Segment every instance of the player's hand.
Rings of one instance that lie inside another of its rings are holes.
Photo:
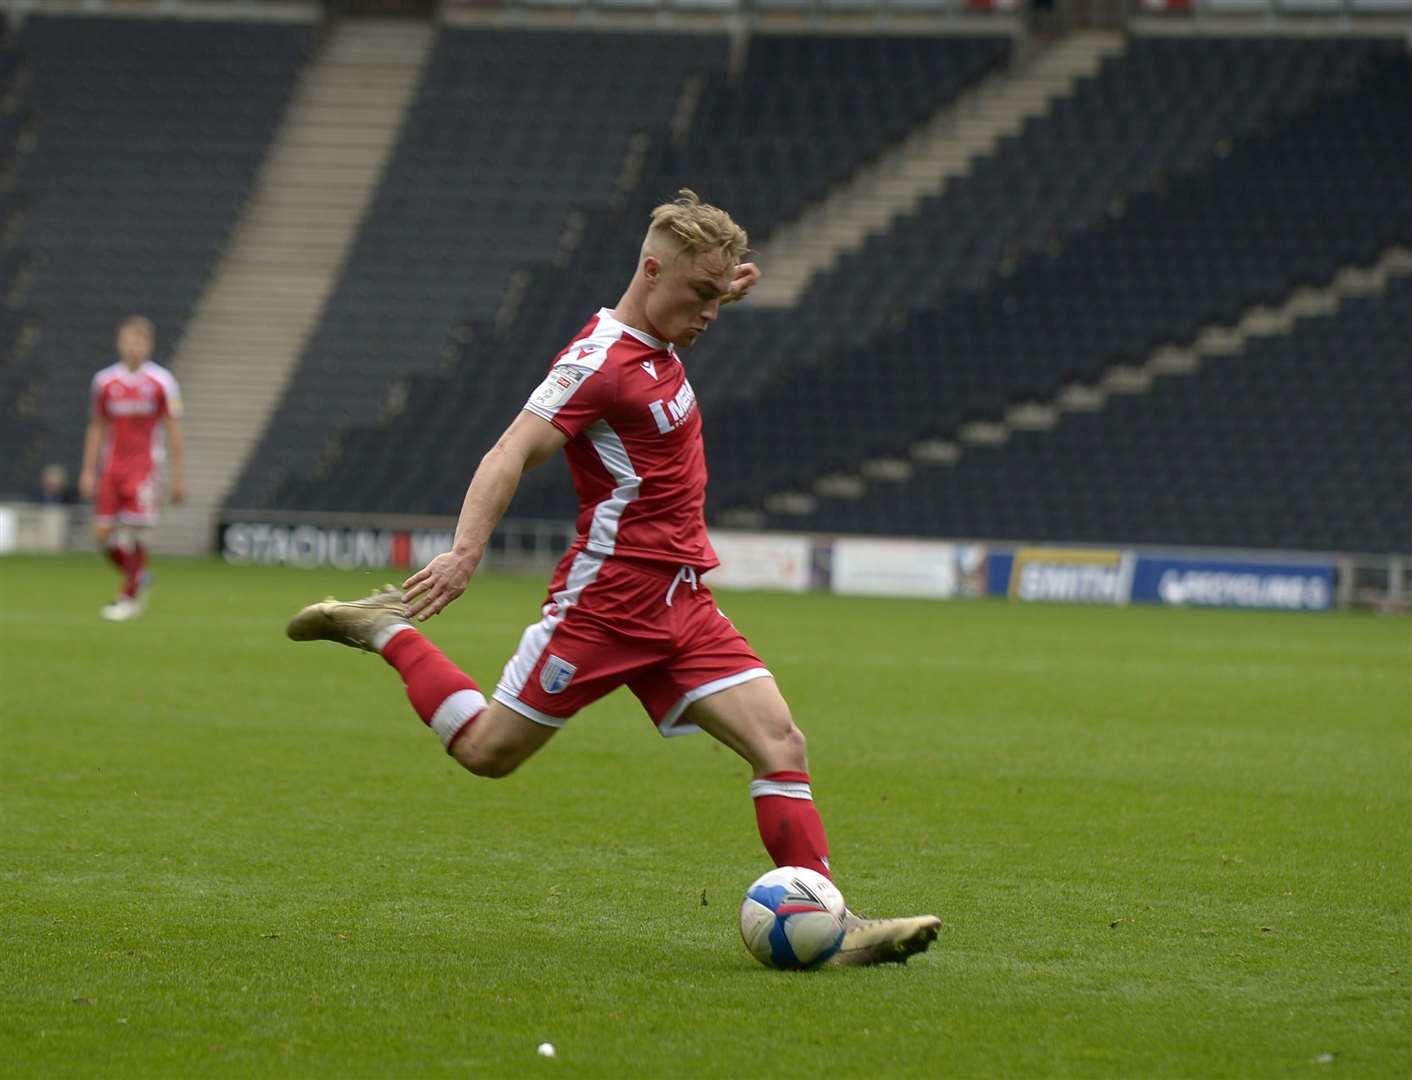
[[[80,475],[78,485],[79,494],[82,500],[89,501],[94,497],[96,486],[96,477],[92,472],[84,471]]]
[[[173,478],[170,483],[169,488],[169,496],[172,503],[176,505],[180,505],[184,502],[185,496],[184,480],[180,478]]]
[[[423,621],[437,614],[464,592],[476,564],[450,551],[438,556],[403,583],[403,600],[407,607],[409,617]]]
[[[746,262],[736,266],[728,293],[720,300],[723,305],[743,299],[760,279],[762,275],[758,266],[752,262]]]

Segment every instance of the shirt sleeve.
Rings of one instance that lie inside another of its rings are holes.
[[[616,397],[615,381],[606,364],[606,353],[593,357],[576,356],[574,362],[556,364],[526,402],[524,409],[550,422],[571,439],[609,411]]]
[[[161,390],[161,396],[158,415],[170,417],[174,419],[180,419],[183,411],[182,400],[178,384],[174,377],[165,368],[153,371],[154,378]]]
[[[90,417],[95,420],[107,420],[108,416],[105,408],[103,396],[103,383],[100,373],[94,375],[90,387]]]
[[[183,412],[183,406],[179,388],[173,379],[169,384],[163,384],[163,414],[174,419],[180,419]]]

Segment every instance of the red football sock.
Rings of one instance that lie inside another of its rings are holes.
[[[812,797],[809,775],[805,772],[780,771],[753,781],[751,787],[760,835],[768,852],[777,866],[803,866],[814,870],[831,879],[826,834]]]
[[[454,740],[470,726],[486,705],[485,699],[474,681],[457,667],[428,639],[412,627],[395,633],[382,647],[381,656],[401,674],[406,687],[409,700],[423,722],[433,729],[449,751]]]
[[[114,544],[110,544],[104,547],[104,555],[122,574],[126,575],[128,553],[125,549]]]
[[[147,552],[145,546],[136,543],[133,548],[127,552],[123,568],[125,577],[122,595],[129,598],[134,598],[138,591],[142,573],[147,563]]]

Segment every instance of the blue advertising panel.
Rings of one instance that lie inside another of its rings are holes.
[[[995,597],[1005,597],[1009,595],[1010,580],[1014,561],[1014,551],[991,549],[985,564],[986,581],[984,595]]]
[[[1133,602],[1175,605],[1304,611],[1325,611],[1334,605],[1335,568],[1330,562],[1253,562],[1187,557],[1139,556],[1133,577],[1130,596]]]

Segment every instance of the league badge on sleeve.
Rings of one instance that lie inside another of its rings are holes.
[[[567,688],[576,672],[576,666],[551,653],[545,661],[541,669],[539,680],[544,691],[549,694],[558,694]]]
[[[557,366],[551,370],[541,386],[535,391],[530,400],[535,407],[547,410],[556,410],[568,399],[576,388],[590,373],[582,369],[566,366]]]

